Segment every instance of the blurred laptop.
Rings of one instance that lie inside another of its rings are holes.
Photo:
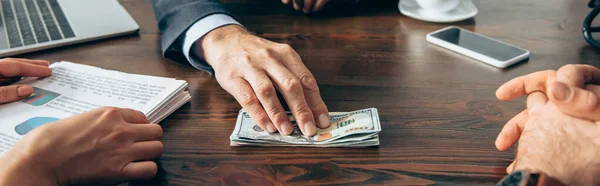
[[[4,57],[61,46],[93,40],[134,33],[138,31],[139,27],[132,17],[128,13],[116,0],[0,0],[0,57]]]

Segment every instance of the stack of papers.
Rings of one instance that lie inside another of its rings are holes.
[[[192,96],[185,90],[189,84],[185,81],[167,78],[143,75],[131,74],[84,65],[67,62],[57,62],[49,66],[54,70],[51,76],[43,78],[26,78],[15,84],[27,84],[34,87],[34,94],[28,98],[21,101],[0,105],[0,155],[4,154],[19,139],[30,131],[39,126],[104,106],[108,106],[133,109],[144,113],[151,123],[158,123],[190,100]]]

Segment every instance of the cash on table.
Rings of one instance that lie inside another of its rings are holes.
[[[294,132],[288,136],[284,136],[277,133],[270,134],[269,132],[263,130],[255,123],[244,109],[240,110],[234,130],[230,137],[231,146],[289,146],[312,147],[358,147],[379,146],[379,134],[381,127],[378,112],[376,108],[369,108],[350,112],[330,112],[331,124],[329,128],[323,129],[319,129],[315,135],[311,137],[304,136],[301,132],[293,116],[288,112],[288,116],[294,128]]]

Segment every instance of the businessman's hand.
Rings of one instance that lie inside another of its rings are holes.
[[[302,10],[305,13],[316,12],[322,9],[324,5],[328,3],[331,0],[282,0],[282,3],[287,4],[292,3],[294,7],[294,9],[298,11]]]
[[[15,101],[29,97],[33,92],[33,88],[28,85],[17,85],[5,86],[11,84],[21,79],[21,77],[45,77],[51,75],[52,71],[49,67],[49,62],[41,60],[33,60],[13,58],[4,58],[0,60],[0,104]]]
[[[535,172],[541,172],[567,185],[596,185],[600,184],[600,158],[600,145],[599,141],[600,125],[594,122],[577,118],[564,114],[555,106],[553,102],[534,101],[529,103],[530,108],[529,117],[521,135],[515,159],[509,168],[507,168],[507,172],[511,172],[519,170],[527,170]],[[535,97],[539,96],[543,97],[543,93],[537,92],[530,95]],[[584,107],[589,105],[579,105]]]
[[[540,100],[547,101],[548,99],[556,105],[557,109],[566,114],[575,117],[595,121],[600,121],[600,103],[598,99],[600,95],[600,78],[600,70],[592,66],[586,65],[565,65],[557,71],[550,70],[532,73],[524,76],[518,77],[506,83],[499,88],[496,93],[497,99],[508,101],[523,96],[541,92],[545,96],[527,96],[527,103],[528,107],[533,102]],[[518,140],[529,116],[527,108],[508,122],[502,130],[496,141],[496,147],[500,150],[507,150]]]
[[[327,108],[320,95],[319,88],[312,74],[304,65],[300,57],[289,45],[276,43],[248,33],[244,28],[234,25],[219,28],[210,32],[195,44],[203,47],[195,47],[195,51],[198,56],[205,59],[214,69],[217,80],[224,89],[234,96],[239,103],[245,108],[253,119],[264,130],[272,133],[278,131],[285,135],[291,134],[293,129],[290,121],[276,94],[276,89],[280,91],[295,118],[302,133],[307,136],[313,136],[316,132],[316,127],[325,128],[331,124]]]
[[[131,180],[152,178],[157,173],[157,165],[151,160],[159,157],[163,151],[163,145],[159,140],[162,136],[162,129],[158,124],[149,124],[144,114],[130,109],[108,108],[101,108],[52,123],[41,126],[31,131],[23,138],[6,154],[0,160],[0,185],[112,185]]]

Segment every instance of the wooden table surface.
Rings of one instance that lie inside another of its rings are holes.
[[[494,146],[494,140],[505,122],[524,108],[524,98],[511,102],[499,102],[493,93],[502,83],[517,76],[545,69],[556,69],[567,63],[599,64],[600,53],[585,42],[581,33],[581,25],[589,10],[585,1],[563,0],[474,0],[480,12],[474,19],[452,24],[531,50],[532,55],[529,61],[505,70],[495,68],[435,46],[425,41],[426,33],[451,25],[422,22],[402,15],[397,10],[397,1],[365,0],[358,6],[343,6],[329,7],[321,14],[307,16],[296,12],[289,6],[282,5],[279,0],[228,0],[225,4],[249,30],[274,41],[288,43],[293,46],[316,77],[324,99],[330,111],[348,111],[371,107],[378,107],[383,130],[380,134],[381,146],[373,148],[285,148],[229,147],[229,140],[240,106],[209,74],[184,65],[165,60],[160,56],[159,35],[150,0],[120,0],[141,27],[139,34],[27,54],[22,57],[59,61],[64,60],[132,73],[172,77],[188,81],[193,100],[163,121],[165,153],[158,161],[160,171],[154,180],[129,185],[310,185],[333,184],[366,185],[493,185],[505,175],[505,168],[514,156],[514,148],[507,152],[498,152]]]

